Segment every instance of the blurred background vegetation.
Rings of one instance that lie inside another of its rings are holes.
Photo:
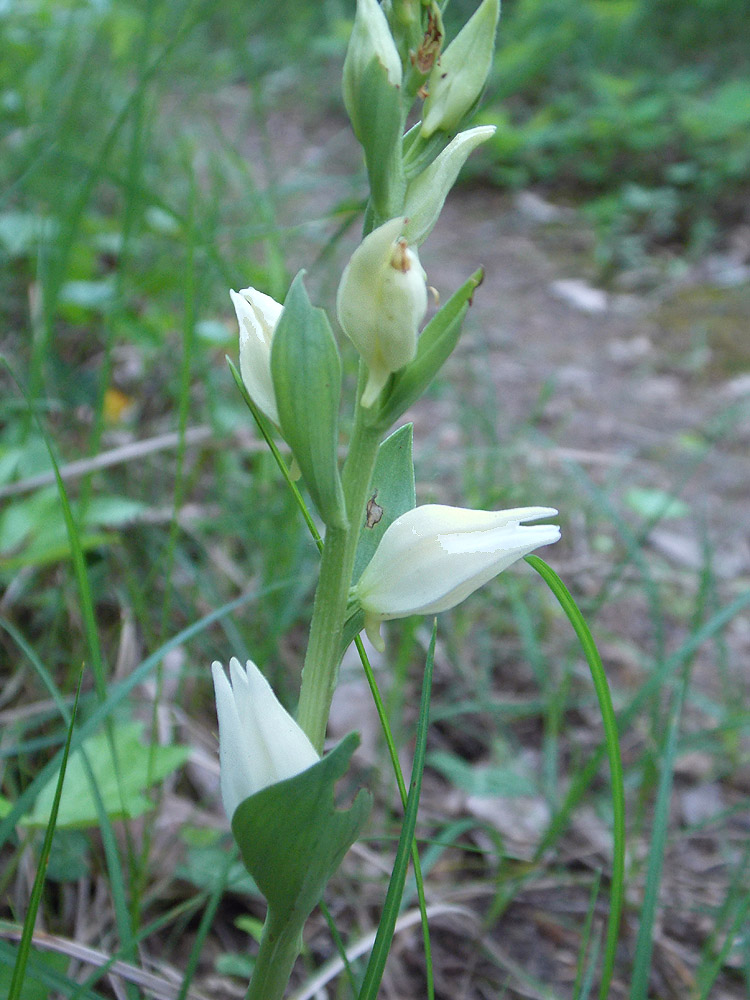
[[[175,635],[248,592],[247,604],[202,626],[115,710],[134,755],[140,739],[129,719],[149,719],[155,703],[172,705],[176,728],[158,739],[203,749],[215,766],[214,715],[207,665],[221,650],[258,661],[286,698],[296,690],[317,556],[228,376],[225,355],[236,356],[236,328],[226,289],[252,284],[281,299],[295,270],[302,265],[330,305],[340,271],[330,266],[347,231],[356,232],[366,190],[338,94],[354,2],[279,0],[0,0],[0,352],[10,366],[0,369],[0,707],[3,725],[0,821],[66,737],[64,718],[46,699],[69,705],[81,664],[103,664],[97,691],[87,681],[81,719]],[[498,125],[496,137],[470,165],[470,180],[506,191],[532,186],[555,201],[583,207],[596,231],[594,266],[602,282],[663,252],[688,261],[722,245],[747,216],[750,167],[750,26],[745,0],[506,0],[501,20],[497,59],[480,120]],[[717,690],[689,702],[699,719],[686,746],[714,752],[714,773],[731,776],[742,760],[746,724],[721,631],[748,602],[735,591],[728,606],[707,545],[687,583],[644,559],[641,543],[653,525],[685,513],[673,495],[737,417],[686,429],[679,442],[687,463],[665,490],[634,492],[626,518],[606,493],[618,474],[598,487],[580,472],[552,477],[532,456],[544,437],[544,385],[536,410],[500,428],[495,387],[473,383],[474,394],[435,386],[436,411],[448,397],[463,408],[444,440],[417,440],[421,497],[490,508],[576,497],[566,542],[587,614],[612,640],[626,679],[618,706],[643,713],[627,762],[635,838],[648,836],[669,718],[678,726],[683,700],[644,678],[686,676],[704,634],[715,641]],[[432,772],[466,793],[483,789],[510,797],[539,792],[559,821],[550,843],[566,828],[560,776],[575,773],[598,737],[590,687],[566,631],[550,636],[559,620],[529,574],[508,578],[505,603],[484,592],[444,621],[443,671],[438,663]],[[133,958],[127,923],[175,907],[159,952],[185,970],[202,941],[181,934],[212,892],[227,840],[193,820],[180,826],[181,868],[150,870],[150,833],[123,852],[121,882],[137,900],[117,915],[114,952]],[[483,821],[441,826],[432,811],[433,865],[454,841],[468,851],[445,877],[492,884],[491,922],[511,907],[527,863],[496,847]],[[49,878],[60,891],[45,902],[48,928],[72,935],[71,883],[105,867],[97,837],[72,825],[56,838]],[[390,706],[401,741],[410,736],[424,640],[417,622],[395,628]],[[720,968],[714,960],[744,904],[748,857],[726,873],[709,942],[695,960],[709,990]],[[23,918],[26,883],[21,857],[33,838],[0,836],[2,917]],[[87,567],[76,570],[58,489],[51,479],[48,442],[61,464],[84,458],[65,478]],[[232,928],[211,950],[220,972],[245,971],[245,945]],[[194,771],[175,791],[217,814],[215,771],[202,785]],[[445,14],[449,33],[474,4],[452,0]],[[568,872],[562,864],[551,881],[570,890],[586,866]],[[597,819],[609,823],[606,782],[596,784]],[[574,538],[590,538],[597,564],[580,558]],[[386,791],[379,816],[385,828],[397,829]],[[171,769],[150,763],[140,791]],[[583,881],[583,908],[568,920],[577,933],[592,882]],[[329,149],[346,136],[338,170]],[[633,629],[626,642],[617,633],[624,619]],[[541,755],[534,766],[524,764],[530,746]],[[734,982],[746,979],[746,948]],[[646,848],[632,877],[644,874]]]

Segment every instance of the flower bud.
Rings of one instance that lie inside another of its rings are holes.
[[[556,542],[561,537],[558,525],[523,526],[522,522],[558,514],[555,509],[540,507],[527,507],[493,512],[438,505],[426,505],[412,509],[395,520],[386,530],[373,556],[353,591],[365,613],[365,628],[376,649],[385,646],[379,631],[381,621],[417,614],[436,614],[453,607],[514,562],[538,547]]]
[[[483,0],[480,6],[439,58],[433,67],[427,82],[428,94],[424,104],[421,132],[423,138],[427,138],[438,130],[452,133],[479,100],[491,67],[495,41],[495,33],[500,11],[500,0]]]
[[[344,102],[358,140],[364,144],[368,127],[367,112],[377,101],[377,94],[368,90],[382,85],[399,90],[402,82],[402,65],[385,15],[377,0],[357,0],[356,14],[343,68],[343,94]],[[377,63],[385,72],[384,76],[372,73],[373,63]]]
[[[230,660],[231,685],[220,662],[213,662],[212,669],[219,725],[221,795],[225,810],[230,822],[238,804],[263,788],[296,775],[317,762],[319,757],[305,733],[280,704],[267,681],[253,662],[248,660],[244,671],[236,657]]]
[[[240,337],[239,355],[241,376],[248,394],[261,411],[278,427],[279,418],[271,374],[270,358],[272,338],[284,307],[268,295],[250,287],[237,292],[230,290],[230,295],[234,305],[239,325]]]
[[[436,222],[446,198],[467,158],[476,147],[490,138],[496,130],[495,126],[480,126],[458,134],[431,164],[407,186],[404,213],[407,218],[404,234],[410,243],[418,246],[426,239]]]
[[[355,251],[343,273],[337,295],[337,311],[340,324],[367,364],[369,376],[361,401],[364,407],[372,406],[391,374],[412,361],[416,354],[418,329],[427,309],[426,275],[421,266],[416,251],[409,248],[405,240],[398,238],[404,227],[405,219],[398,218],[389,221],[369,234]]]

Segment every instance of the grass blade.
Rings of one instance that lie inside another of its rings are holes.
[[[432,676],[437,628],[436,622],[433,626],[430,648],[427,654],[410,788],[392,873],[378,929],[359,995],[358,1000],[376,1000],[391,944],[405,884],[410,850],[414,839],[422,778],[425,760]]]
[[[578,638],[588,663],[600,707],[611,776],[613,816],[613,846],[612,879],[610,894],[610,910],[599,995],[602,1000],[606,1000],[613,974],[624,894],[625,842],[625,810],[623,774],[617,724],[605,671],[591,632],[573,598],[558,575],[539,556],[529,555],[525,559],[542,577],[558,601],[569,620]]]
[[[36,873],[31,893],[8,995],[8,1000],[19,1000],[23,986],[27,964],[29,958],[36,919],[46,878],[47,866],[51,850],[72,739],[84,670],[82,666],[80,673],[75,698],[62,755],[56,788],[49,820],[46,828]]]

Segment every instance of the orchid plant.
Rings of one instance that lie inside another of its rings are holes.
[[[333,808],[333,785],[346,769],[356,741],[348,738],[323,757],[327,723],[342,654],[363,628],[377,648],[383,651],[382,623],[411,615],[435,615],[458,604],[517,560],[561,537],[553,509],[539,505],[504,511],[484,511],[415,503],[410,424],[391,430],[429,385],[457,343],[464,318],[483,276],[480,271],[467,279],[421,329],[428,307],[428,285],[419,254],[468,155],[494,133],[491,127],[460,129],[477,107],[491,65],[500,0],[485,0],[447,46],[437,0],[359,0],[343,71],[343,98],[356,137],[362,146],[370,188],[362,239],[341,275],[336,302],[338,325],[359,354],[360,362],[351,434],[343,464],[339,459],[341,388],[340,350],[326,311],[311,304],[300,272],[281,304],[254,287],[230,292],[239,325],[239,373],[233,368],[238,385],[269,443],[279,434],[292,453],[292,473],[273,449],[319,543],[321,563],[295,721],[279,703],[257,665],[231,659],[229,679],[220,663],[212,665],[219,724],[222,798],[244,862],[268,901],[268,914],[247,997],[251,1000],[281,999],[300,949],[303,925],[367,818],[370,798],[363,790],[347,810]],[[322,539],[294,481],[299,478],[325,531]],[[405,130],[414,103],[421,121]],[[378,991],[374,972],[368,980],[371,997]]]

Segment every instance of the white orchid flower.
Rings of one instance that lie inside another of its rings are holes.
[[[365,626],[369,638],[379,650],[384,648],[379,626],[382,621],[417,614],[436,614],[452,608],[513,563],[538,547],[556,542],[560,536],[559,526],[550,524],[526,526],[523,522],[556,515],[556,509],[541,507],[519,508],[501,511],[472,510],[441,505],[424,505],[410,510],[395,520],[386,530],[373,556],[353,590],[365,613]]]
[[[230,295],[234,305],[239,325],[239,355],[241,376],[248,393],[255,404],[274,424],[279,425],[279,419],[272,379],[270,362],[272,338],[284,307],[271,297],[249,286],[237,293],[230,289]]]
[[[231,684],[221,663],[213,662],[212,669],[219,725],[221,795],[226,813],[230,820],[240,803],[263,788],[298,774],[318,761],[319,757],[305,733],[279,702],[268,682],[254,663],[248,660],[244,670],[236,658],[232,658],[229,665]]]
[[[417,252],[400,237],[406,221],[403,217],[390,220],[371,232],[355,250],[343,273],[337,295],[337,313],[342,329],[352,341],[367,365],[369,377],[361,399],[362,407],[372,406],[390,376],[414,359],[417,349],[418,329],[427,309],[426,275],[420,264]]]

